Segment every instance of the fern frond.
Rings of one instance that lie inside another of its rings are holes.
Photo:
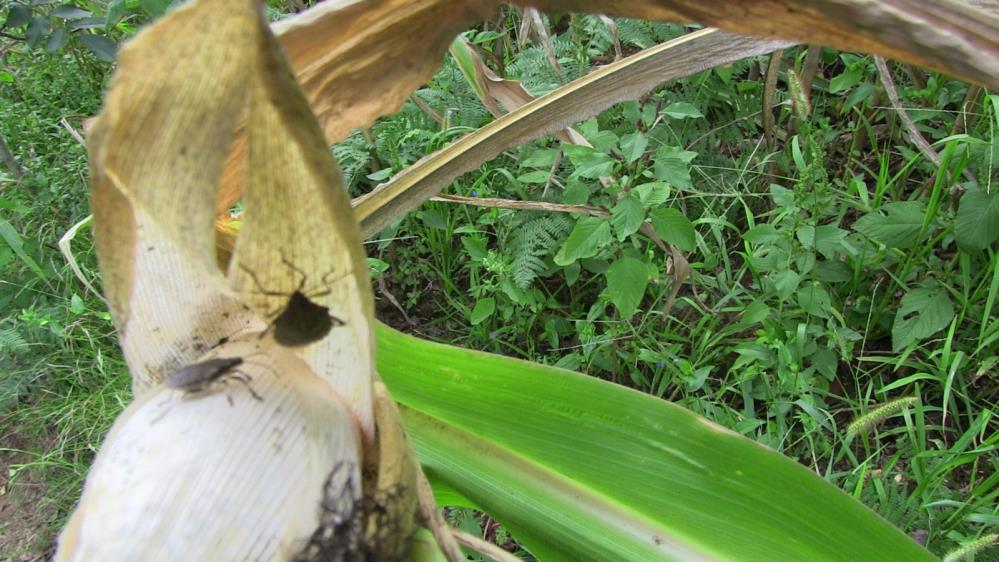
[[[569,233],[573,224],[572,219],[566,215],[532,214],[524,222],[515,227],[504,249],[507,255],[512,259],[513,280],[519,288],[526,289],[541,275],[551,267],[545,260],[555,253]]]
[[[0,328],[0,353],[18,353],[25,350],[28,346],[27,342],[15,328],[8,327],[6,328]]]

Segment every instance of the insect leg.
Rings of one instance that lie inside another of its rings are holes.
[[[250,383],[252,380],[249,375],[243,372],[237,372],[229,376],[230,379],[236,380],[242,383],[247,389],[253,398],[259,401],[264,402],[261,396],[255,392]]]

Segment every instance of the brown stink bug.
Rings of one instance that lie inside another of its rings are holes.
[[[262,399],[250,386],[250,376],[235,369],[245,361],[240,357],[220,357],[205,360],[185,366],[171,373],[164,381],[166,387],[194,394],[210,391],[216,383],[224,386],[229,379],[236,380],[244,384],[255,399],[262,401]],[[228,401],[232,404],[231,396],[226,395]]]
[[[273,314],[267,315],[274,318],[271,323],[275,341],[286,347],[301,347],[320,340],[328,334],[332,328],[345,325],[344,321],[331,314],[328,307],[315,303],[312,299],[328,295],[330,291],[328,285],[332,282],[324,278],[323,283],[327,288],[307,296],[304,290],[307,279],[306,273],[282,256],[283,263],[302,277],[296,289],[290,294],[277,291],[267,291],[262,285],[256,274],[241,263],[239,267],[252,278],[260,293],[266,296],[284,297],[288,299],[285,305]]]

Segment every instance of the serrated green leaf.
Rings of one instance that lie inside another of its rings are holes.
[[[586,137],[588,141],[592,144],[594,149],[598,152],[604,153],[608,153],[613,150],[618,146],[619,140],[617,136],[613,131],[607,130],[601,130],[593,134]]]
[[[77,36],[80,42],[86,47],[100,60],[106,62],[114,62],[117,52],[117,43],[105,36],[93,34],[81,34]]]
[[[648,283],[648,268],[644,262],[636,258],[630,257],[623,257],[612,264],[606,273],[607,281],[606,293],[619,312],[622,319],[626,320],[632,317],[643,299]]]
[[[799,274],[793,270],[788,269],[780,272],[774,276],[773,281],[779,298],[783,300],[789,298],[798,288],[801,278]]]
[[[472,258],[480,260],[486,258],[488,251],[485,240],[481,235],[470,235],[461,237],[462,245]]]
[[[475,306],[471,312],[469,317],[471,325],[477,325],[490,317],[495,312],[496,306],[495,299],[492,297],[487,297],[478,300]]]
[[[771,223],[764,223],[755,226],[743,233],[743,239],[754,244],[763,244],[772,243],[781,240],[782,236]]]
[[[392,176],[393,172],[392,168],[383,168],[374,172],[373,172],[366,175],[367,179],[376,182],[380,182],[388,179]]]
[[[632,163],[642,157],[648,145],[648,139],[644,133],[638,131],[622,136],[620,140],[620,147],[622,154],[625,158],[627,163]]]
[[[593,256],[602,248],[612,241],[610,224],[606,219],[595,217],[586,216],[579,219],[570,233],[564,245],[554,257],[554,262],[559,265],[564,266],[581,259]]]
[[[822,283],[816,281],[806,285],[799,290],[797,294],[797,301],[803,310],[809,314],[823,318],[829,317],[829,313],[832,303],[829,295]]]
[[[895,317],[892,328],[892,348],[894,352],[900,351],[912,343],[927,337],[946,327],[952,320],[954,316],[953,304],[946,290],[934,283],[910,291],[902,298],[901,305]]]
[[[79,315],[85,312],[85,306],[83,301],[80,296],[74,293],[70,300],[70,304],[69,308],[70,312],[76,315]]]
[[[924,217],[924,210],[922,202],[906,201],[883,205],[882,209],[886,215],[875,212],[864,216],[853,224],[855,230],[885,245],[901,249],[912,248],[919,242],[918,238],[921,231]]]
[[[805,225],[798,228],[795,232],[795,234],[800,243],[806,248],[814,248],[815,240],[815,234],[816,230],[814,226],[810,225]]]
[[[775,206],[782,208],[789,208],[793,207],[795,202],[794,191],[775,184],[770,184],[770,190]]]
[[[611,211],[611,222],[619,241],[622,241],[637,231],[643,222],[645,217],[645,209],[635,195],[629,195],[618,201]]]
[[[848,281],[852,279],[852,271],[848,265],[841,261],[834,260],[828,261],[820,261],[816,266],[816,276],[824,281],[828,283],[839,283]]]
[[[683,251],[688,252],[693,251],[696,247],[696,234],[693,226],[689,219],[678,210],[666,207],[660,207],[651,214],[651,221],[654,229],[659,236]]]
[[[574,204],[578,205],[587,203],[591,194],[591,187],[577,178],[570,178],[563,192],[563,203],[568,204]]]
[[[635,187],[632,191],[638,195],[640,201],[645,208],[657,207],[667,201],[671,193],[669,186],[664,182],[649,182]]]
[[[530,184],[543,184],[547,182],[552,175],[546,170],[536,170],[521,175],[517,177],[517,180],[523,183]]]
[[[961,198],[959,208],[955,219],[954,228],[956,240],[960,247],[966,251],[980,251],[991,245],[999,236],[999,193],[988,193],[980,189],[973,189],[965,193]]]
[[[671,103],[663,109],[663,113],[670,117],[678,119],[696,118],[700,118],[704,116],[695,106],[687,102],[675,102]]]
[[[589,178],[597,178],[610,175],[614,172],[615,160],[611,156],[605,153],[597,151],[590,147],[573,145],[564,145],[565,152],[575,169],[574,174],[580,177]]]
[[[539,168],[545,168],[550,169],[554,163],[559,153],[559,149],[534,149],[520,160],[520,167]]]
[[[656,151],[654,158],[654,173],[656,178],[680,189],[688,189],[692,187],[690,172],[690,162],[697,156],[696,152],[687,151],[677,147],[662,147]]]
[[[821,225],[815,228],[814,237],[814,248],[827,259],[832,259],[843,249],[843,242],[848,234],[848,232],[834,225]]]
[[[845,113],[855,106],[868,100],[878,90],[872,83],[866,82],[861,84],[851,92],[844,103],[843,103],[841,111]]]

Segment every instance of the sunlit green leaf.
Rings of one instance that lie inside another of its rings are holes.
[[[696,152],[687,151],[677,147],[662,147],[655,152],[654,159],[654,171],[656,179],[666,182],[679,189],[691,189],[690,162],[697,156]]]
[[[630,164],[642,157],[648,144],[648,139],[644,133],[638,131],[621,136],[620,145],[621,151],[627,162]]]
[[[418,340],[378,325],[377,367],[402,409],[403,421],[433,485],[482,509],[512,531],[517,540],[543,562],[581,562],[691,560],[738,562],[808,561],[929,562],[936,558],[894,527],[808,469],[774,451],[721,428],[676,405],[594,378],[552,367]]]
[[[557,265],[567,265],[579,259],[593,256],[602,248],[612,241],[609,221],[603,218],[584,216],[577,221],[565,243],[553,259]]]
[[[657,207],[667,201],[671,193],[669,186],[664,182],[650,182],[636,186],[633,190],[638,196],[643,206],[647,209]]]
[[[629,195],[619,200],[612,209],[611,222],[614,228],[618,240],[623,241],[638,230],[645,218],[645,210],[642,204],[635,195]]]
[[[903,249],[914,247],[919,242],[918,238],[921,231],[924,217],[924,210],[922,202],[910,201],[883,204],[882,209],[886,214],[876,212],[866,215],[853,224],[855,230],[888,246]]]
[[[660,207],[651,214],[651,221],[654,229],[659,236],[683,251],[693,251],[696,247],[696,234],[690,220],[679,211],[668,207]]]
[[[688,102],[675,102],[671,103],[663,109],[663,113],[670,117],[678,119],[695,118],[703,117],[703,114],[692,104]]]
[[[586,178],[596,178],[611,175],[614,169],[615,161],[607,154],[586,146],[572,145],[566,144],[563,148],[569,159],[575,167],[575,175]]]
[[[994,192],[988,193],[981,189],[970,189],[961,197],[959,209],[955,219],[954,229],[957,242],[964,249],[970,251],[982,250],[992,244],[999,236],[999,193]]]
[[[623,257],[611,265],[606,274],[607,280],[606,290],[607,294],[618,310],[622,319],[630,319],[634,314],[643,299],[649,280],[648,266],[641,260],[630,257]]]
[[[797,289],[801,279],[800,275],[793,270],[788,269],[780,272],[775,275],[773,280],[777,292],[777,296],[781,299],[788,299]]]
[[[954,311],[953,304],[946,290],[934,282],[925,286],[909,291],[903,297],[892,327],[892,345],[893,351],[898,352],[914,342],[926,338],[947,326],[954,317]]]

